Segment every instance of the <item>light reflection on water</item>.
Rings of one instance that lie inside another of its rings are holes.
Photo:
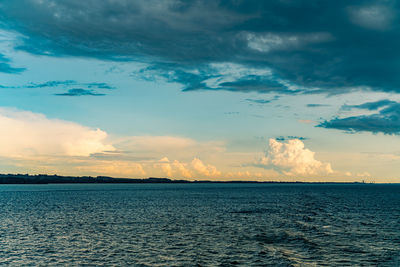
[[[195,265],[210,266],[292,266],[315,265],[336,266],[355,265],[400,266],[400,185],[361,185],[251,184],[63,184],[59,185],[0,185],[0,264],[20,266],[25,265],[94,265],[188,266]]]

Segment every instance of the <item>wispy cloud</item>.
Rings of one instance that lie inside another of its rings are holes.
[[[75,88],[73,89],[69,89],[67,92],[63,93],[58,93],[54,95],[61,96],[104,96],[105,94],[95,92],[97,91],[84,89],[79,88]]]
[[[31,84],[21,86],[21,87],[26,88],[51,88],[60,87],[79,86],[83,86],[87,88],[107,89],[110,90],[115,89],[115,87],[103,82],[102,82],[81,83],[74,80],[66,80],[62,81],[49,81],[41,83],[29,83]]]
[[[17,74],[22,72],[26,69],[24,68],[20,68],[12,67],[10,64],[10,59],[1,54],[0,53],[0,72],[11,74]]]
[[[248,102],[258,104],[268,104],[274,101],[279,99],[281,97],[277,96],[272,97],[274,98],[268,99],[248,99],[250,98],[244,99]]]
[[[373,111],[374,110],[378,110],[379,108],[386,107],[388,106],[397,104],[397,102],[386,99],[381,100],[372,102],[367,102],[362,104],[356,105],[348,105],[346,104],[341,107],[342,110],[362,109]]]
[[[81,85],[85,85],[89,88],[108,89],[110,90],[115,89],[115,87],[110,85],[106,83],[93,82],[91,83],[84,83]]]
[[[100,93],[93,89],[105,91],[103,90],[114,90],[115,87],[107,83],[101,82],[81,83],[74,80],[63,80],[61,81],[48,81],[40,83],[30,83],[26,85],[14,86],[0,86],[0,88],[9,89],[20,89],[24,88],[33,89],[49,88],[60,89],[67,89],[67,92],[61,93],[56,93],[53,95],[62,96],[103,96],[107,94],[103,93]],[[77,86],[82,88],[76,88]]]
[[[65,80],[63,81],[49,81],[41,83],[31,83],[27,85],[20,87],[27,88],[44,88],[51,87],[66,86],[77,85],[77,82],[73,80]]]
[[[331,105],[328,104],[307,104],[306,107],[312,108],[323,107],[327,107]]]
[[[308,140],[308,138],[299,136],[280,136],[275,138],[276,141],[281,141],[279,142],[290,140],[297,139],[302,141],[304,140]]]

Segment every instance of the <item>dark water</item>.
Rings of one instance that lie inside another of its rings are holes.
[[[25,266],[63,266],[86,265],[127,266],[300,266],[400,266],[400,185],[309,185],[243,184],[148,184],[80,185],[0,185],[0,265]]]

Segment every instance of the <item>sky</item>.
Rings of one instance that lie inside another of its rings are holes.
[[[335,181],[400,182],[400,3],[389,0],[373,1],[259,0],[103,0],[1,0],[0,9],[0,173],[15,173],[108,176],[133,178],[160,177],[195,180],[320,181]]]

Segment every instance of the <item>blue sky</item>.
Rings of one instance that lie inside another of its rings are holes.
[[[399,4],[395,1],[333,1],[327,2],[282,0],[266,1],[205,1],[153,0],[147,1],[5,0],[0,3],[0,122],[2,130],[0,137],[1,172],[55,173],[69,175],[107,175],[123,177],[141,177],[156,176],[192,179],[249,180],[359,181],[398,182],[400,151],[398,146],[400,130],[399,65]]]

